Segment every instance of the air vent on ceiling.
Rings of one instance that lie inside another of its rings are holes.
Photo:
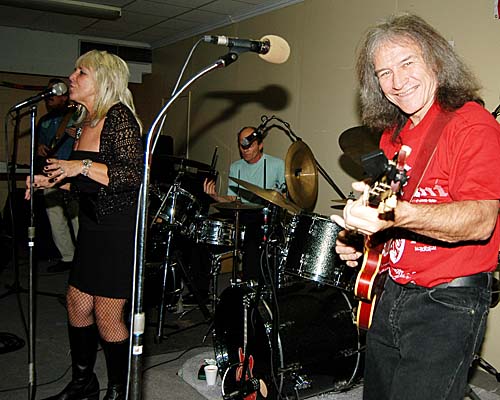
[[[102,51],[106,51],[113,54],[117,55],[126,61],[131,62],[148,63],[152,63],[152,50],[146,48],[132,47],[120,45],[102,43],[96,42],[80,41],[80,55],[94,49]]]

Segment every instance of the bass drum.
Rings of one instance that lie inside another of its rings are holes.
[[[223,291],[215,311],[214,324],[214,345],[217,364],[223,381],[223,394],[232,393],[240,387],[236,377],[237,368],[243,365],[240,360],[239,350],[244,348],[244,337],[247,337],[246,352],[253,357],[253,367],[250,375],[264,381],[268,388],[278,388],[282,395],[295,394],[300,390],[300,398],[312,396],[323,392],[344,390],[356,383],[362,367],[362,356],[360,338],[353,320],[351,300],[346,293],[332,287],[322,286],[309,281],[303,281],[279,290],[278,295],[279,323],[278,346],[273,354],[278,360],[278,369],[273,371],[272,358],[272,329],[273,324],[271,310],[266,301],[261,300],[256,310],[253,306],[257,290],[244,284],[230,287]]]

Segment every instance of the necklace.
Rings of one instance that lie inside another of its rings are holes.
[[[75,134],[75,140],[79,140],[79,139],[81,136],[83,129],[82,127],[78,127]]]

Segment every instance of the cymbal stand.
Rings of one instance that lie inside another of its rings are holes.
[[[176,180],[167,193],[162,201],[160,209],[161,210],[172,193],[172,202],[169,204],[171,212],[168,213],[169,217],[168,224],[166,245],[164,261],[164,268],[162,282],[162,288],[160,302],[158,307],[157,330],[155,341],[158,343],[162,342],[163,335],[163,331],[165,315],[167,303],[167,294],[168,272],[170,268],[175,268],[171,255],[171,247],[173,239],[174,227],[174,213],[177,196],[177,190],[180,185],[176,177]],[[156,214],[153,224],[157,217]],[[157,214],[161,213],[159,210]]]
[[[233,284],[237,283],[239,267],[240,265],[239,255],[240,255],[239,247],[240,229],[240,210],[236,209],[235,212],[235,235],[234,239],[233,258],[232,282]]]

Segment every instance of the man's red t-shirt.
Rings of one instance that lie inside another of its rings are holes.
[[[500,199],[500,126],[487,110],[475,103],[470,102],[455,112],[451,120],[447,123],[437,144],[437,149],[411,202],[423,204],[437,204],[455,201],[472,200]],[[494,270],[497,265],[500,241],[500,227],[497,220],[497,225],[491,238],[484,242],[447,244],[442,242],[423,243],[409,239],[395,239],[390,246],[390,276],[396,281],[403,284],[411,282],[428,288],[451,280],[458,277]],[[409,179],[420,179],[412,176],[411,168],[415,165],[422,141],[441,109],[435,103],[420,123],[410,130],[410,120],[400,133],[400,141],[394,144],[391,140],[392,131],[383,133],[379,146],[391,160],[402,144],[410,146],[412,151],[407,160]]]

